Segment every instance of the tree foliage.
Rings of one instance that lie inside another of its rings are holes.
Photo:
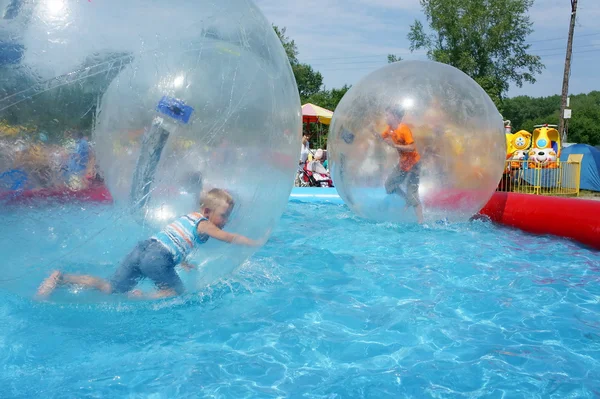
[[[302,104],[311,103],[333,111],[341,100],[344,95],[350,88],[347,84],[340,88],[329,89],[322,88],[323,84],[323,78],[321,74],[313,69],[309,64],[303,64],[298,61],[298,50],[295,42],[286,35],[286,29],[273,25],[273,29],[279,38],[285,50],[292,68],[297,84]],[[323,148],[327,146],[327,140],[328,126],[324,125],[317,126],[306,126],[307,129],[318,133],[311,138],[311,146]]]
[[[527,96],[520,96],[504,100],[501,109],[503,117],[510,120],[514,131],[522,130],[533,131],[534,125],[545,124],[558,124],[560,104],[560,95],[546,97],[534,98]],[[594,145],[600,145],[600,91],[593,91],[587,94],[580,94],[571,96],[570,107],[572,111],[572,117],[568,123],[568,132],[567,141],[570,142]]]
[[[328,90],[324,89],[314,94],[307,99],[307,102],[311,103],[330,110],[335,110],[344,95],[351,87],[345,84],[343,87],[338,89],[336,88]],[[324,148],[327,146],[327,134],[329,130],[329,126],[323,125],[316,127],[314,125],[311,129],[315,130],[319,133],[312,139],[312,143],[315,147]]]
[[[298,63],[297,57],[298,53],[297,47],[294,40],[291,40],[286,34],[286,28],[280,28],[276,25],[272,25],[274,30],[281,42],[283,46],[289,60],[290,64],[294,65]]]
[[[101,52],[92,55],[84,60],[75,71],[47,80],[31,72],[29,68],[18,65],[8,65],[0,66],[0,105],[0,120],[10,125],[20,125],[30,127],[32,131],[43,130],[51,140],[59,140],[66,129],[90,130],[99,100],[115,76],[132,61],[133,57],[129,53],[117,52]]]
[[[388,54],[387,59],[388,63],[392,63],[397,62],[402,60],[403,59],[399,56],[392,54]]]
[[[451,65],[461,70],[478,82],[486,91],[498,106],[501,102],[509,88],[511,82],[521,87],[524,82],[535,83],[535,77],[544,67],[539,57],[528,53],[530,45],[524,42],[533,29],[527,13],[534,0],[420,0],[429,28],[428,32],[422,22],[417,20],[411,26],[408,36],[411,51],[425,48],[430,59]]]
[[[318,93],[322,85],[323,79],[321,73],[314,71],[310,65],[306,64],[298,64],[296,65],[292,65],[293,72],[298,86],[300,97],[302,102],[306,102],[308,98]]]
[[[273,28],[280,40],[285,50],[292,68],[297,84],[301,100],[302,103],[306,102],[308,98],[318,93],[323,83],[323,78],[320,72],[314,70],[309,64],[300,63],[297,58],[298,52],[295,42],[286,35],[286,28],[280,28],[273,24]]]
[[[314,94],[308,98],[308,102],[309,102],[327,109],[331,110],[335,110],[335,109],[345,94],[351,87],[345,84],[342,88],[337,89],[335,88],[330,90],[324,89]]]

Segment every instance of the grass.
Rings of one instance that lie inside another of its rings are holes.
[[[587,190],[580,190],[580,196],[593,197],[600,197],[600,192]]]

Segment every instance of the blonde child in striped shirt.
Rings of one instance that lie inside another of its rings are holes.
[[[261,246],[265,240],[256,241],[238,234],[229,233],[222,230],[228,221],[235,204],[230,194],[223,189],[212,189],[202,198],[199,211],[182,216],[148,239],[141,242],[128,254],[111,278],[107,280],[95,276],[70,274],[54,271],[38,288],[37,297],[41,299],[48,298],[58,286],[69,285],[77,285],[107,293],[126,293],[141,298],[141,292],[133,289],[142,278],[150,278],[157,287],[157,292],[148,296],[152,298],[158,298],[179,295],[184,291],[184,286],[175,269],[177,265],[189,269],[194,267],[185,262],[185,259],[196,245],[203,244],[211,237],[224,242],[249,246]]]

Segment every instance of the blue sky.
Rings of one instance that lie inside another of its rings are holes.
[[[297,43],[300,61],[308,63],[323,74],[326,88],[339,87],[346,83],[353,84],[369,73],[386,64],[388,53],[398,54],[405,59],[425,59],[424,52],[410,53],[407,31],[415,19],[425,20],[418,0],[255,0],[269,21],[281,27],[287,27],[287,35]],[[560,94],[561,89],[570,13],[570,0],[535,0],[530,15],[534,31],[528,39],[532,46],[530,52],[541,56],[546,67],[535,84],[526,84],[521,88],[512,85],[508,96],[522,95],[541,96]],[[579,0],[570,85],[571,95],[600,89],[600,0]]]

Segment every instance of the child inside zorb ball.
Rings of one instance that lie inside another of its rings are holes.
[[[421,164],[420,163],[420,155],[416,148],[415,143],[411,129],[407,124],[402,123],[404,116],[404,109],[399,106],[393,106],[386,109],[386,114],[387,128],[380,134],[383,141],[397,150],[399,157],[399,161],[392,172],[385,181],[385,189],[388,194],[396,194],[404,198],[408,207],[413,206],[419,223],[423,224],[423,214],[422,207],[419,197],[419,188]],[[406,185],[406,190],[405,192],[402,185]]]
[[[182,216],[151,237],[141,242],[127,255],[113,275],[108,279],[87,275],[67,274],[56,270],[41,284],[36,295],[40,299],[48,298],[57,287],[75,285],[97,290],[108,294],[119,293],[142,298],[142,292],[133,289],[141,279],[148,278],[154,282],[158,291],[146,296],[151,299],[178,295],[184,293],[184,286],[175,269],[178,265],[189,270],[194,267],[184,261],[193,248],[204,243],[210,238],[234,244],[250,246],[261,246],[265,240],[253,240],[242,235],[226,232],[222,230],[228,221],[235,204],[234,199],[227,191],[216,188],[209,191],[201,200],[198,211],[187,214]]]

